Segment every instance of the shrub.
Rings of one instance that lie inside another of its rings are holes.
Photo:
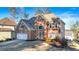
[[[9,38],[5,40],[7,41],[14,40],[10,38]]]
[[[62,42],[62,46],[66,47],[67,45],[67,40],[63,40]]]
[[[4,42],[4,40],[0,40],[0,42]]]

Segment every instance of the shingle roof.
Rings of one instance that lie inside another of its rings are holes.
[[[0,20],[0,24],[6,25],[15,26],[16,24],[16,22],[8,18],[4,18]]]
[[[39,14],[34,16],[37,17],[40,15],[44,20],[45,18],[45,21],[51,22],[53,20],[59,20],[64,24],[65,24],[59,17],[54,14],[50,14],[52,13],[48,14]]]
[[[34,29],[32,21],[28,20],[22,19],[30,29]]]
[[[39,15],[36,15],[28,20],[22,19],[28,26],[30,29],[35,29],[33,26],[34,21],[36,21]],[[54,19],[55,19],[59,18],[53,14],[43,14],[45,15],[40,15],[45,21],[49,21],[50,22]],[[62,22],[64,23],[63,20]],[[52,20],[52,18],[53,18],[53,19]]]
[[[53,14],[44,14],[43,16],[47,19],[45,20],[51,22],[51,21],[56,18],[58,17]]]
[[[33,17],[29,19],[29,23],[32,24],[37,18],[38,17]]]

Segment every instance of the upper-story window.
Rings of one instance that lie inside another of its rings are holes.
[[[49,24],[49,28],[59,28],[59,25],[56,21],[55,23],[51,23]]]
[[[39,28],[40,29],[44,29],[44,27],[40,25]]]
[[[35,25],[35,29],[43,29],[45,28],[41,25],[37,25],[36,27]]]
[[[50,23],[49,26],[49,28],[55,28],[55,23]]]
[[[49,23],[49,28],[59,28],[60,26],[60,21],[56,20],[58,19],[60,18],[58,18],[56,19],[52,19],[52,21],[53,22]]]

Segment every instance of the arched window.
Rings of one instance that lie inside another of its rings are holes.
[[[40,29],[44,29],[44,27],[40,25],[39,28]]]

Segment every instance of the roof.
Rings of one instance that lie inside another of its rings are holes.
[[[32,24],[37,18],[38,17],[33,17],[29,19],[29,22]]]
[[[27,28],[34,29],[32,21],[27,20],[25,19],[21,19],[20,23],[22,21],[29,27]]]
[[[43,15],[46,19],[46,21],[51,22],[53,20],[58,20],[62,22],[64,24],[65,24],[61,19],[54,14],[45,14]]]
[[[11,19],[7,18],[4,18],[0,20],[0,24],[8,25],[11,26],[15,26],[16,24],[16,22]]]
[[[12,29],[8,28],[0,28],[0,31],[12,31]]]
[[[43,16],[48,20],[45,20],[51,22],[53,18],[54,19],[58,17],[53,14],[44,14]]]
[[[55,15],[50,13],[51,14],[37,14],[29,20],[33,22],[38,18],[36,17],[41,16],[44,20],[45,18],[45,21],[51,22],[53,20],[59,20],[64,24],[65,24],[60,18]]]
[[[55,19],[60,20],[62,23],[65,23],[56,16],[54,14],[38,14],[38,15],[36,15],[28,20],[25,19],[21,19],[21,21],[20,22],[23,21],[28,26],[28,28],[30,28],[30,29],[36,29],[34,28],[33,24],[38,19],[39,16],[42,17],[45,21],[48,21],[51,22],[52,20],[55,20]],[[58,18],[58,19],[57,18]]]

